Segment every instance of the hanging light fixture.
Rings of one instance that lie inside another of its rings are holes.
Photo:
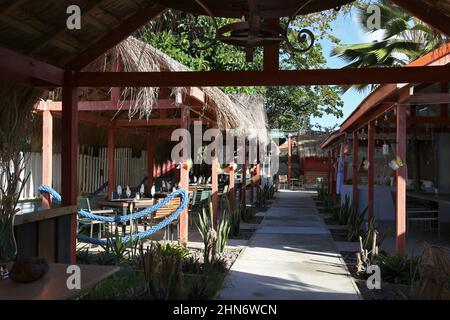
[[[297,26],[292,26],[297,16],[301,14],[302,10],[312,2],[312,0],[307,1],[298,8],[290,18],[285,26],[274,24],[269,20],[262,17],[256,1],[248,1],[248,12],[242,17],[241,21],[230,23],[223,26],[219,27],[215,16],[212,11],[203,0],[194,0],[211,19],[214,32],[213,36],[210,31],[198,26],[192,27],[189,34],[191,46],[195,49],[200,50],[206,50],[210,48],[218,41],[235,46],[243,47],[246,54],[246,58],[248,62],[253,61],[253,57],[256,47],[260,47],[269,44],[285,43],[288,50],[292,53],[302,53],[310,50],[313,46],[315,42],[315,37],[312,31],[306,28],[297,28]],[[211,37],[207,37],[208,33]]]

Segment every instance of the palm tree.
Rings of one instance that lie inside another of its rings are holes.
[[[446,43],[449,39],[421,21],[409,15],[398,6],[384,0],[380,0],[375,3],[380,9],[381,17],[381,30],[383,30],[383,36],[381,40],[368,43],[336,46],[332,51],[332,56],[338,56],[349,64],[344,68],[380,67],[403,66],[413,61]],[[357,7],[357,20],[361,28],[370,34],[378,30],[369,30],[366,23],[370,17],[372,13],[367,10],[369,4],[364,4]],[[354,88],[360,91],[366,90],[368,85],[355,85]],[[351,86],[342,88],[346,92]]]

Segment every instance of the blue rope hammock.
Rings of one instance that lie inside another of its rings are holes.
[[[78,217],[85,218],[95,221],[117,223],[121,223],[142,218],[148,216],[153,212],[166,205],[172,199],[179,196],[181,199],[179,207],[171,214],[157,224],[144,231],[121,237],[121,242],[125,243],[139,239],[144,239],[148,237],[152,234],[166,227],[174,221],[188,205],[189,199],[187,190],[178,189],[166,197],[160,202],[155,205],[135,213],[123,216],[109,217],[97,215],[91,213],[83,210],[78,210]],[[41,194],[46,193],[50,194],[56,204],[61,204],[61,196],[52,188],[46,185],[41,185],[38,189]],[[93,238],[78,234],[77,239],[82,242],[100,245],[106,245],[109,240],[105,240]]]

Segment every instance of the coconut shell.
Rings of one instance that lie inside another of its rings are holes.
[[[40,258],[36,257],[30,257],[26,258],[21,258],[16,261],[13,266],[10,273],[10,279],[16,282],[22,283],[26,283],[36,281],[42,278],[49,270],[49,266],[45,259]]]

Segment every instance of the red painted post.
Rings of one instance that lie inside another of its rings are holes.
[[[112,201],[114,190],[115,192],[115,127],[111,125],[108,129],[108,152],[107,156],[108,172],[108,196]]]
[[[242,175],[241,196],[240,203],[242,204],[246,204],[246,177],[247,157],[247,142],[245,138],[244,141],[244,148],[243,152],[244,156],[243,163],[242,167],[243,167],[242,171]]]
[[[255,171],[255,167],[253,164],[250,168],[250,203],[252,203],[253,205],[254,199],[254,187]]]
[[[179,224],[179,239],[178,237],[179,244],[186,247],[188,242],[188,207],[180,215]],[[183,162],[180,169],[180,175],[179,188],[188,191],[189,187],[189,170],[187,166],[188,155],[184,151],[182,155]],[[182,107],[181,114],[181,128],[186,130],[183,135],[183,139],[184,149],[186,150],[191,147],[188,144],[188,132],[189,128],[190,112],[188,107]]]
[[[374,183],[375,185],[374,176],[374,172],[375,168],[374,164],[375,154],[375,121],[371,121],[368,125],[368,160],[369,164],[368,173],[368,220],[371,221],[374,216]]]
[[[62,88],[62,129],[63,127],[61,146],[62,144],[61,160],[62,166],[61,170],[62,174],[62,206],[76,206],[78,189],[77,178],[78,138],[78,88],[73,85],[75,76],[72,71],[66,71],[65,75],[64,84]],[[75,210],[74,214],[67,216],[57,218],[57,262],[68,262],[72,264],[76,263],[76,245],[77,223],[77,214]]]
[[[347,178],[347,166],[348,148],[348,138],[345,138],[344,141],[344,152],[343,169],[343,184],[346,184]]]
[[[291,182],[291,163],[292,149],[291,151],[292,145],[292,139],[290,133],[288,136],[288,172],[287,176],[288,184],[288,189],[290,188]]]
[[[331,151],[331,194],[336,195],[336,147],[334,147]]]
[[[406,173],[406,166],[404,165],[396,171],[397,188],[396,199],[396,251],[400,254],[404,255],[406,252]],[[404,163],[406,160],[406,120],[406,107],[397,106],[397,155]]]
[[[234,165],[234,161],[231,161],[229,165],[230,165],[229,178],[229,183],[230,207],[232,212],[234,212],[235,206],[235,176]]]
[[[353,142],[352,163],[352,200],[353,204],[357,209],[358,207],[359,200],[358,196],[359,174],[359,165],[358,161],[359,161],[358,157],[359,143],[358,132],[354,130],[353,135]]]
[[[328,177],[327,186],[328,192],[332,193],[331,192],[332,176],[332,154],[330,149],[328,152],[328,160],[327,158],[328,166]]]
[[[154,175],[154,147],[155,141],[150,135],[147,140],[147,182],[148,190],[150,191],[153,185]]]
[[[212,159],[211,177],[211,181],[212,187],[211,185],[213,212],[213,220],[215,225],[217,225],[218,221],[218,167],[219,165],[218,158],[214,155]]]
[[[42,140],[43,138],[42,147],[42,183],[49,186],[52,186],[52,157],[53,153],[52,149],[53,141],[53,119],[50,111],[46,109],[43,113],[43,133]],[[51,209],[51,196],[45,193],[42,199],[42,209]]]

